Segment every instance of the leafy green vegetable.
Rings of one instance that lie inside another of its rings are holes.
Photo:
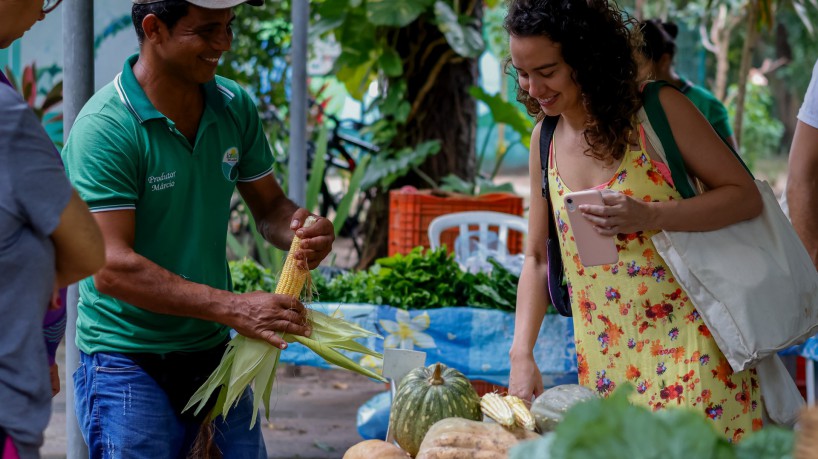
[[[230,272],[232,280],[233,291],[237,293],[245,293],[255,291],[266,291],[271,292],[275,290],[275,279],[270,270],[262,267],[252,259],[246,258],[239,261],[233,261],[229,262]]]
[[[467,273],[462,271],[452,255],[448,254],[445,248],[424,251],[420,246],[407,253],[379,259],[369,270],[347,273],[328,282],[321,280],[316,283],[319,301],[333,301],[351,303],[385,304],[404,309],[424,309],[457,306],[463,306],[510,311],[515,311],[518,277],[493,260],[489,260],[493,267],[492,273]]]

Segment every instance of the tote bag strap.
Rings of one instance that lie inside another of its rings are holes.
[[[651,127],[655,132],[664,151],[665,159],[670,170],[676,188],[685,199],[695,196],[696,194],[688,179],[688,174],[682,157],[674,138],[664,110],[659,99],[659,92],[661,88],[666,86],[678,90],[676,87],[664,81],[654,81],[644,85],[642,92],[644,108]],[[740,156],[726,140],[719,136],[722,141],[730,150],[752,178],[753,175]]]

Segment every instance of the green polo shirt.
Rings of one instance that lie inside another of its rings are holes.
[[[733,135],[732,129],[729,120],[728,111],[720,101],[710,92],[701,86],[695,85],[681,77],[683,84],[681,90],[693,103],[705,117],[714,129],[721,137],[725,139]]]
[[[226,237],[230,200],[238,181],[254,181],[272,172],[272,155],[253,101],[235,82],[219,77],[204,85],[205,108],[193,146],[176,128],[174,123],[152,105],[133,74],[132,67],[137,59],[137,54],[127,60],[121,74],[92,97],[79,114],[63,150],[63,157],[70,180],[93,212],[131,210],[135,212],[135,251],[160,266],[190,281],[225,290],[232,288],[226,258]],[[227,336],[229,328],[212,322],[154,313],[98,292],[91,277],[80,282],[80,297],[77,327],[77,345],[84,352],[164,352],[202,350],[215,346]]]

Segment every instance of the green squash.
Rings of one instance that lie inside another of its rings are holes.
[[[553,431],[556,426],[562,419],[565,412],[576,403],[597,398],[596,392],[583,386],[574,384],[567,384],[553,387],[545,391],[536,398],[533,403],[530,410],[535,420],[538,430],[543,433]]]
[[[390,419],[390,427],[394,432],[395,439],[402,448],[413,456],[417,454],[424,437],[431,426],[440,420],[453,417],[458,417],[476,421],[482,420],[479,397],[467,377],[455,369],[438,363],[425,367],[420,367],[411,371],[402,379],[391,408]]]

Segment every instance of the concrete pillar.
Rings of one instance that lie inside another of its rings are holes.
[[[80,110],[94,92],[94,29],[93,0],[66,0],[61,5],[63,37],[63,89],[64,137],[66,140]],[[66,413],[67,459],[80,459],[88,457],[88,451],[80,431],[74,411],[74,388],[72,375],[79,365],[79,352],[75,344],[78,294],[77,284],[69,286],[67,298],[66,357],[65,365]]]

